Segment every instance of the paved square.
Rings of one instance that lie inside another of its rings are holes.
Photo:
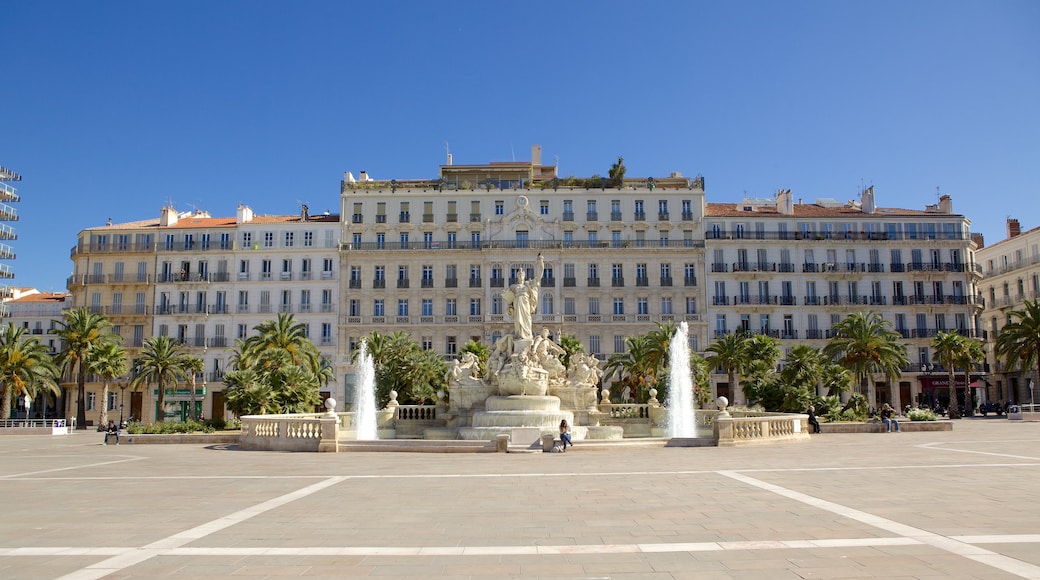
[[[951,433],[825,434],[806,442],[743,448],[577,448],[566,454],[438,454],[358,453],[322,454],[251,452],[197,445],[99,445],[101,436],[92,432],[60,437],[0,436],[0,491],[6,500],[0,532],[0,578],[308,577],[591,578],[1040,578],[1040,424],[966,418]]]

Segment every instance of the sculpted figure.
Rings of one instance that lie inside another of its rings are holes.
[[[549,373],[551,378],[564,373],[566,369],[560,360],[559,357],[565,354],[564,349],[549,339],[549,329],[543,328],[539,336],[535,338],[532,348],[535,360]]]
[[[503,300],[507,303],[507,313],[513,318],[514,326],[514,338],[521,340],[532,340],[532,321],[533,315],[537,308],[541,279],[544,272],[544,257],[539,253],[538,258],[538,266],[533,280],[526,280],[525,270],[522,268],[517,271],[517,282],[502,293]]]

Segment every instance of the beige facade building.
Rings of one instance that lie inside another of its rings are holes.
[[[63,345],[60,337],[51,333],[55,326],[55,321],[61,319],[63,310],[67,307],[70,296],[66,293],[42,292],[34,288],[25,288],[9,287],[7,291],[10,298],[3,302],[3,313],[0,323],[9,324],[25,329],[23,337],[36,339],[39,343],[45,345],[52,355],[61,351]],[[30,405],[29,418],[61,418],[65,416],[60,406],[60,398],[49,395],[39,395]],[[12,404],[12,412],[16,418],[25,418],[24,399]],[[99,410],[105,402],[93,398],[88,401],[88,408]],[[115,404],[110,398],[109,404]]]
[[[522,271],[531,278],[539,253],[545,260],[540,299],[532,323],[535,330],[548,329],[553,336],[573,335],[602,360],[626,349],[625,338],[655,329],[655,323],[689,322],[694,349],[704,349],[707,339],[704,292],[704,180],[675,174],[661,178],[626,178],[622,187],[557,178],[555,167],[540,166],[540,152],[536,146],[531,161],[473,166],[442,165],[439,180],[373,180],[363,173],[361,180],[348,173],[341,185],[341,242],[342,302],[340,343],[352,351],[360,338],[371,332],[407,331],[424,347],[453,358],[470,339],[492,344],[512,327],[502,295]]]
[[[986,246],[978,251],[978,259],[986,276],[980,286],[986,301],[986,308],[981,318],[986,335],[987,362],[992,373],[989,382],[989,401],[1010,401],[1014,403],[1030,403],[1039,393],[1030,392],[1040,387],[1035,367],[1028,369],[1010,369],[995,357],[995,343],[997,335],[1007,322],[1011,311],[1021,309],[1024,302],[1040,300],[1040,226],[1022,233],[1018,219],[1007,219],[1007,238],[991,246]]]

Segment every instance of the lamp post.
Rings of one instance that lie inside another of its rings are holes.
[[[1034,390],[1034,383],[1031,377],[1027,380],[1027,384],[1030,392],[1030,411],[1035,413]]]
[[[120,386],[121,393],[120,402],[120,420],[119,424],[122,428],[124,417],[123,413],[125,396],[125,391],[129,383],[125,382]]]

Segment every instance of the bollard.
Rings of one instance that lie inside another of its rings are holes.
[[[500,452],[504,453],[508,452],[508,447],[510,438],[508,434],[497,434],[495,440],[496,452]]]
[[[543,452],[552,452],[555,442],[555,436],[551,433],[544,433],[541,437],[542,448]]]

